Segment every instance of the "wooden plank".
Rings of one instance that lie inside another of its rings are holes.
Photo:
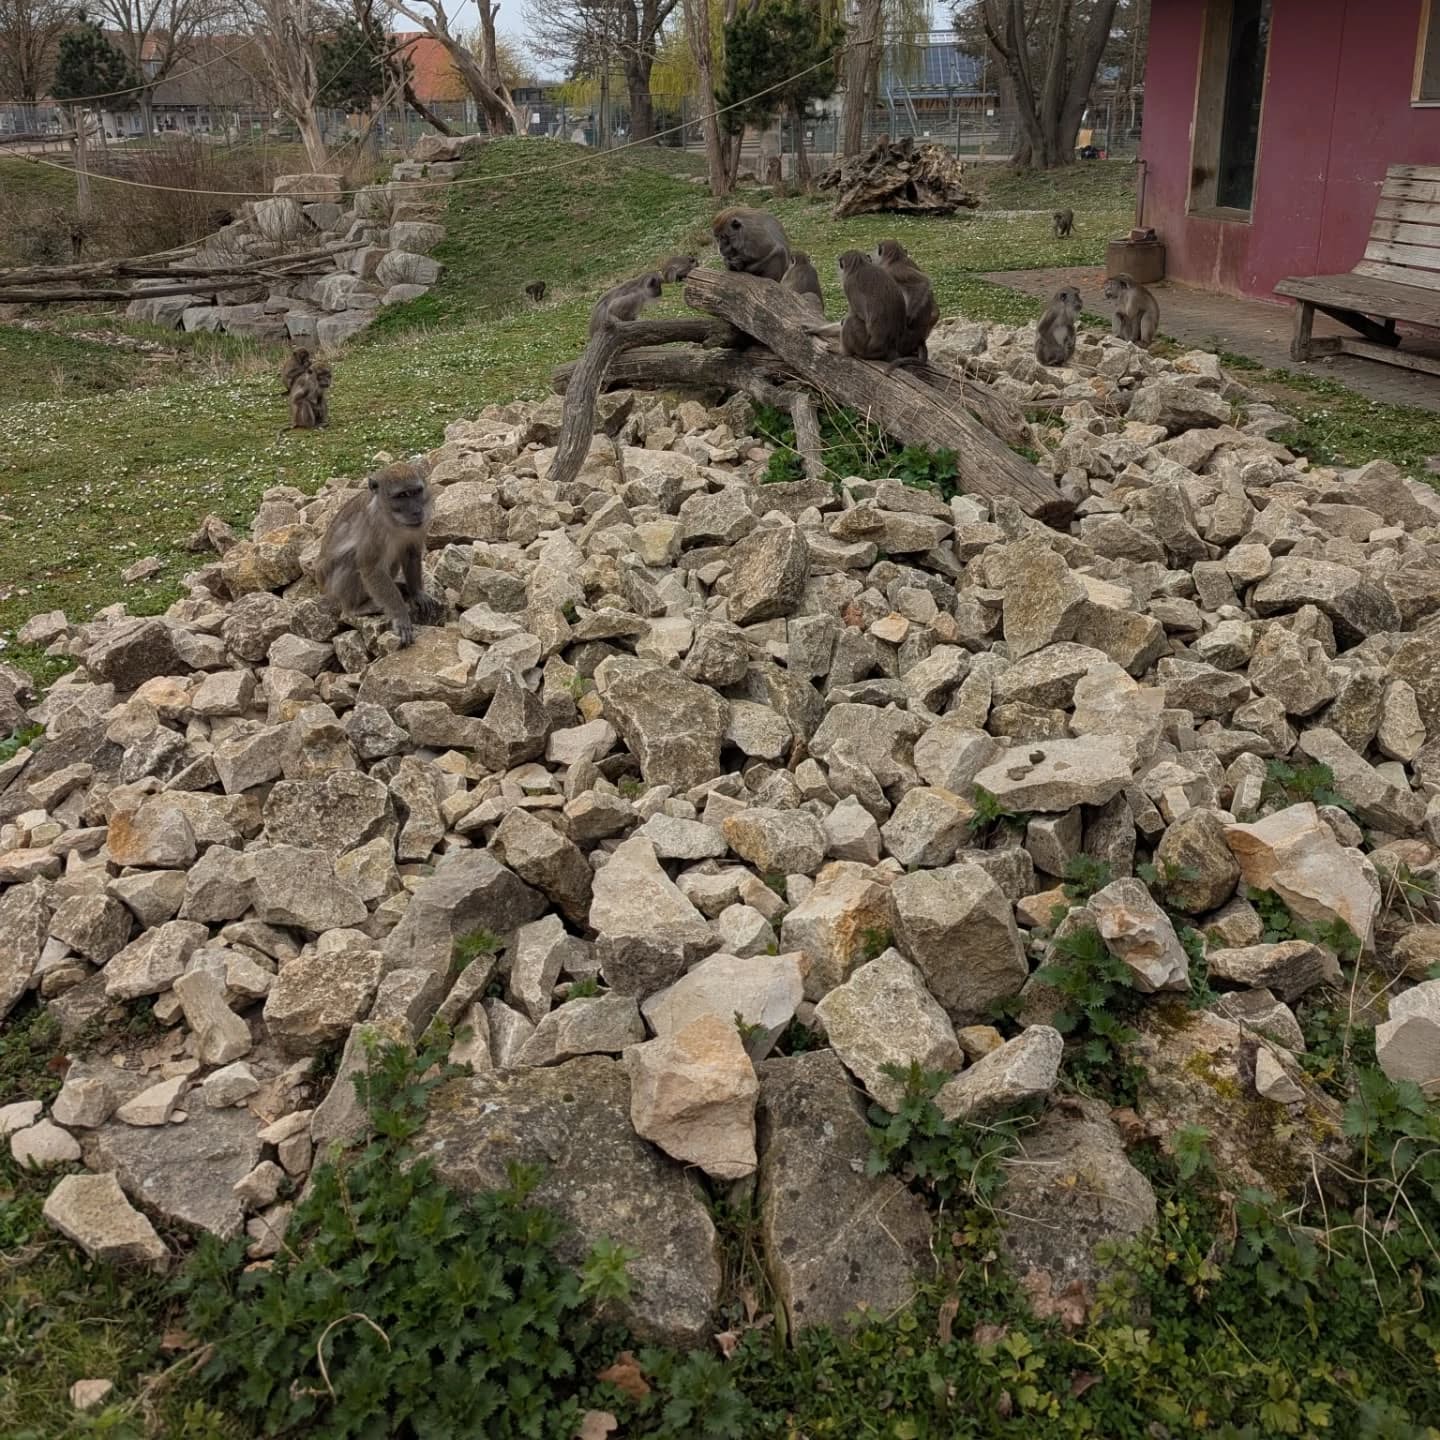
[[[1424,245],[1440,247],[1440,206],[1436,206],[1437,223],[1423,223],[1377,216],[1372,225],[1370,240],[1375,241],[1387,241],[1405,245],[1419,246]]]
[[[1376,219],[1385,219],[1429,225],[1440,225],[1440,202],[1430,202],[1397,198],[1381,197],[1376,206]]]
[[[1432,202],[1440,199],[1440,182],[1413,180],[1387,180],[1383,183],[1381,194],[1383,198]]]
[[[1358,356],[1422,372],[1440,375],[1440,358],[1377,345],[1349,337],[1339,337],[1336,348],[1342,353]]]
[[[777,285],[754,277],[707,269],[692,271],[685,283],[684,298],[691,307],[724,318],[771,349],[792,369],[798,379],[843,404],[850,405],[883,430],[906,443],[954,452],[961,488],[989,499],[1012,498],[1027,515],[1058,523],[1072,511],[1053,480],[1007,446],[960,405],[906,370],[840,355],[804,329],[816,318],[801,300]]]
[[[1405,320],[1418,325],[1440,328],[1440,302],[1433,291],[1409,284],[1398,284],[1354,274],[1308,277],[1291,277],[1281,281],[1274,288],[1275,293],[1282,296],[1385,318]]]
[[[1295,306],[1294,327],[1290,351],[1292,360],[1303,362],[1310,358],[1313,341],[1313,326],[1314,310],[1310,303],[1302,301]]]
[[[1440,273],[1408,268],[1400,265],[1363,260],[1354,267],[1356,275],[1389,281],[1414,288],[1440,292]]]
[[[1440,166],[1397,164],[1387,168],[1387,179],[1392,178],[1402,180],[1408,179],[1440,182]]]
[[[1404,244],[1387,240],[1371,239],[1367,244],[1365,255],[1366,260],[1389,263],[1426,272],[1440,271],[1440,248],[1428,245]],[[1417,279],[1414,283],[1419,284],[1425,283]]]

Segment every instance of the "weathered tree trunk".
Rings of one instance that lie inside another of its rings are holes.
[[[653,62],[649,54],[631,52],[625,59],[624,68],[630,111],[630,140],[634,142],[651,140],[654,134],[654,114],[650,83]]]
[[[72,107],[70,112],[74,133],[74,167],[76,179],[76,215],[79,226],[83,227],[89,224],[92,214],[91,194],[87,160],[87,140],[88,118],[84,107]]]
[[[796,182],[801,191],[808,194],[812,188],[812,176],[808,153],[805,147],[805,119],[802,107],[796,106],[791,109],[791,118],[795,136],[796,162]]]
[[[312,105],[308,110],[294,115],[306,154],[308,164],[312,173],[323,173],[328,163],[328,154],[318,116]]]
[[[713,197],[721,197],[729,192],[726,157],[719,117],[715,113],[715,89],[708,0],[684,0],[684,17],[687,36],[696,64],[699,83],[699,97],[703,110],[701,122],[705,148],[708,184]]]
[[[427,123],[443,135],[452,137],[455,133],[453,128],[442,118],[435,113],[419,98],[410,81],[406,80],[403,86],[403,96],[407,105]]]
[[[842,139],[842,155],[846,157],[859,154],[863,146],[864,125],[869,106],[873,54],[878,45],[882,14],[882,0],[860,0],[852,32],[851,47],[845,56],[844,71],[845,93],[844,125]]]

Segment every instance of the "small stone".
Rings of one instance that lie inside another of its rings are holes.
[[[1255,1059],[1255,1085],[1257,1093],[1264,1098],[1284,1106],[1305,1101],[1306,1094],[1300,1085],[1290,1077],[1278,1057],[1264,1045],[1257,1048]]]
[[[196,1035],[196,1055],[205,1065],[226,1065],[249,1053],[252,1047],[249,1026],[225,1002],[225,983],[211,971],[196,969],[176,979],[173,989],[182,1006],[187,1024]]]
[[[70,1386],[69,1397],[72,1408],[78,1411],[88,1411],[103,1403],[114,1390],[114,1382],[103,1378],[88,1378],[76,1381]]]
[[[685,1164],[694,1164],[718,1180],[736,1180],[752,1174],[756,1167],[754,1111],[760,1084],[733,1022],[704,1014],[673,1034],[627,1048],[623,1059],[631,1081],[631,1119],[636,1132]]]
[[[298,957],[282,967],[267,997],[262,1015],[269,1035],[287,1055],[312,1055],[347,1035],[352,1025],[366,1017],[377,990],[384,963],[382,955],[376,950],[343,948]]]
[[[813,815],[804,810],[781,810],[753,807],[727,817],[720,828],[730,848],[762,873],[800,874],[811,875],[819,870],[825,859],[826,841],[823,827]]]
[[[1270,989],[1287,1003],[1318,984],[1337,984],[1341,978],[1339,966],[1334,956],[1323,948],[1301,940],[1270,944],[1259,944],[1235,949],[1213,948],[1206,953],[1208,972],[1211,977],[1248,987]]]
[[[672,1035],[703,1014],[717,1016],[743,1026],[745,1049],[754,1061],[764,1059],[792,1019],[803,997],[803,956],[799,953],[742,957],[727,953],[708,956],[672,985],[646,999],[641,1007],[646,1021],[657,1036]]]
[[[168,1123],[189,1083],[187,1076],[179,1075],[150,1086],[135,1095],[117,1108],[116,1117],[126,1124],[138,1127],[162,1126]]]
[[[38,1121],[44,1107],[42,1102],[37,1100],[13,1102],[0,1107],[0,1138],[6,1138],[17,1131],[31,1127]]]
[[[192,953],[210,937],[206,925],[184,920],[168,922],[146,932],[119,952],[104,969],[105,994],[113,1000],[129,1000],[163,993],[183,974]]]
[[[56,1123],[71,1128],[94,1128],[104,1123],[114,1111],[118,1098],[100,1077],[74,1075],[67,1078],[51,1107],[51,1114]]]
[[[201,1087],[205,1104],[212,1108],[227,1108],[241,1103],[259,1090],[260,1085],[250,1067],[242,1062],[235,1062],[213,1072],[205,1079]]]
[[[880,830],[886,849],[902,866],[932,868],[949,864],[969,835],[969,826],[976,813],[974,806],[957,794],[941,788],[921,786],[908,790]]]
[[[645,1031],[634,995],[609,994],[596,997],[579,997],[566,1001],[553,1010],[526,1036],[515,1060],[520,1066],[537,1066],[561,1063],[581,1055],[620,1054],[626,1047],[644,1039]]]
[[[246,1210],[262,1209],[274,1203],[286,1178],[280,1166],[273,1161],[264,1160],[234,1184],[231,1192]]]
[[[128,943],[133,923],[132,916],[121,902],[106,895],[78,895],[60,903],[51,919],[50,934],[65,943],[72,950],[99,965],[104,965]]]
[[[21,1169],[40,1168],[79,1161],[81,1157],[81,1150],[77,1141],[65,1130],[47,1120],[40,1120],[37,1124],[13,1132],[10,1136],[10,1150],[13,1159]]]
[[[146,1218],[128,1202],[114,1174],[65,1176],[47,1198],[43,1208],[44,1218],[54,1229],[79,1246],[92,1259],[111,1264],[140,1264],[156,1271],[166,1269],[169,1253]]]
[[[1165,899],[1169,906],[1190,915],[1199,915],[1218,908],[1231,898],[1240,879],[1240,870],[1226,842],[1225,824],[1214,810],[1197,808],[1187,812],[1169,826],[1156,849],[1155,863],[1165,878]]]
[[[828,859],[849,860],[868,865],[878,864],[881,852],[880,830],[874,818],[854,796],[847,796],[832,809],[822,822],[826,837]]]

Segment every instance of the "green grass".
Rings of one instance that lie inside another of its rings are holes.
[[[39,401],[102,394],[129,387],[137,381],[137,367],[132,354],[115,347],[44,330],[29,330],[7,327],[0,341],[0,392],[7,408]]]

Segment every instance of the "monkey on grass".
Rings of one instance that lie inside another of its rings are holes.
[[[280,374],[282,392],[288,396],[296,379],[311,367],[312,359],[311,353],[307,348],[297,347],[292,350],[290,355],[282,367]]]
[[[524,288],[524,292],[529,299],[538,304],[543,301],[546,291],[546,282],[542,280],[529,283]]]
[[[1153,341],[1159,324],[1159,306],[1152,292],[1124,272],[1106,280],[1104,287],[1104,297],[1115,302],[1112,332],[1118,337],[1148,349]]]
[[[928,360],[927,337],[939,321],[940,312],[929,277],[919,269],[902,245],[893,238],[880,241],[876,251],[877,262],[885,269],[900,288],[905,299],[906,315],[906,328],[901,344],[901,355],[916,356],[922,363]]]
[[[711,228],[727,270],[755,275],[777,281],[782,280],[790,263],[788,239],[779,220],[764,211],[744,207],[724,210],[715,217]]]
[[[322,364],[303,370],[292,383],[289,390],[291,429],[308,429],[323,428],[328,425],[328,392],[332,382],[332,373],[329,366]]]
[[[594,336],[613,322],[632,321],[637,319],[643,308],[662,296],[662,283],[660,272],[653,272],[622,282],[604,293],[593,308],[589,325],[589,336]]]
[[[1047,366],[1061,366],[1067,364],[1073,355],[1076,343],[1076,325],[1083,303],[1078,290],[1067,286],[1058,291],[1049,303],[1037,327],[1035,355],[1038,362]]]
[[[391,464],[369,475],[365,489],[350,498],[334,517],[323,538],[316,576],[323,589],[348,615],[383,612],[402,647],[413,643],[415,624],[436,624],[444,614],[443,601],[425,591],[422,564],[433,509],[428,482],[428,465],[421,460]],[[396,584],[397,570],[404,585]]]
[[[1074,225],[1074,213],[1072,209],[1067,208],[1054,212],[1053,219],[1054,232],[1055,238],[1064,238],[1070,235]]]
[[[818,275],[807,253],[795,250],[791,255],[790,263],[781,280],[781,286],[802,298],[817,313],[823,315],[824,311],[823,296]]]

